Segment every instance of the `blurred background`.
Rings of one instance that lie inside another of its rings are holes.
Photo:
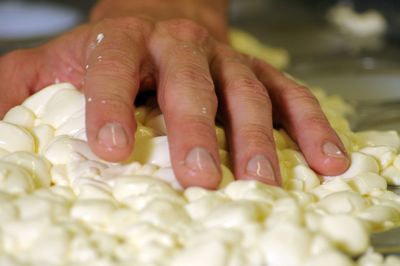
[[[383,128],[400,127],[400,98],[400,0],[340,0],[231,0],[230,20],[232,26],[246,30],[268,45],[287,49],[290,55],[290,66],[285,70],[313,87],[322,87],[330,93],[338,94],[354,103],[360,112],[366,112],[365,116],[370,120],[374,117],[376,125]],[[91,0],[70,1],[64,0],[0,0],[0,54],[18,48],[35,46],[85,21],[90,7],[97,1]]]

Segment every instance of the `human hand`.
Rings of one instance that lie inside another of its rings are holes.
[[[173,168],[180,183],[185,187],[194,185],[216,189],[221,177],[217,140],[214,127],[214,121],[218,106],[225,119],[235,175],[239,179],[256,179],[269,184],[281,184],[280,171],[273,138],[273,112],[275,123],[280,123],[296,141],[311,167],[323,175],[335,175],[344,171],[349,163],[342,144],[323,114],[316,100],[306,88],[300,86],[269,65],[257,59],[248,57],[236,52],[224,42],[228,37],[219,35],[215,38],[217,30],[211,31],[203,24],[186,19],[162,18],[131,16],[120,18],[103,19],[84,25],[38,48],[16,51],[0,57],[0,68],[1,114],[11,107],[23,101],[26,97],[56,80],[70,82],[82,89],[86,97],[86,122],[89,145],[98,156],[108,161],[122,161],[131,155],[134,144],[135,121],[133,101],[140,90],[156,88],[159,105],[165,116]]]

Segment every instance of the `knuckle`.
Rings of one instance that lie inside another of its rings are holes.
[[[197,43],[203,43],[207,41],[210,37],[208,30],[204,27],[191,20],[187,19],[173,19],[163,22],[162,26],[166,27],[167,30],[176,38],[183,41],[187,41]]]
[[[309,89],[304,86],[300,85],[296,85],[296,86],[291,87],[286,90],[286,93],[290,100],[294,102],[298,102],[300,104],[310,105],[315,106],[319,106],[319,102],[309,90]]]
[[[214,54],[213,63],[220,64],[239,64],[242,66],[247,68],[247,67],[251,66],[251,61],[248,56],[237,51],[228,45],[224,44],[216,44],[214,50]]]
[[[143,18],[135,17],[123,17],[121,18],[106,18],[99,22],[97,26],[98,29],[104,29],[102,28],[112,29],[125,30],[129,32],[135,32],[139,30],[139,31],[146,30],[150,29],[152,23],[150,21]]]
[[[330,124],[329,123],[322,113],[318,113],[314,112],[315,113],[310,113],[305,116],[303,120],[305,125],[308,125],[309,128],[312,128],[316,130],[318,129],[319,130],[326,131],[331,130]]]
[[[128,113],[133,107],[123,94],[119,93],[118,90],[110,90],[112,91],[102,92],[96,92],[96,93],[95,97],[92,97],[94,101],[93,103],[95,104],[99,104],[107,106],[110,111],[111,109],[114,113],[125,114],[123,113]]]
[[[215,47],[215,54],[219,57],[223,59],[230,58],[235,58],[240,54],[228,45],[223,43],[218,43]]]
[[[183,114],[178,116],[181,116],[185,122],[191,122],[191,119],[202,122],[207,121],[209,122],[210,118],[214,119],[216,114],[218,105],[218,101],[217,97],[214,93],[210,93],[202,91],[194,92],[196,94],[188,93],[182,90],[177,90],[169,92],[163,95],[159,95],[158,100],[160,104],[162,110],[172,114]],[[182,104],[177,105],[177,99],[181,99],[180,102]]]
[[[262,104],[266,104],[270,105],[270,99],[267,91],[263,84],[258,80],[250,78],[237,78],[231,80],[227,85],[227,87],[231,93],[240,98],[248,102],[256,102]]]
[[[213,136],[215,135],[214,124],[213,126],[212,121],[207,115],[199,113],[201,114],[186,114],[180,117],[179,122],[180,124],[185,125],[187,125],[184,127],[191,130],[191,131],[208,138]]]
[[[210,75],[202,70],[198,69],[198,67],[187,67],[181,69],[176,72],[176,82],[178,82],[184,85],[184,86],[195,87],[201,90],[212,92],[214,92],[214,83]]]
[[[272,128],[267,126],[267,125],[256,123],[249,123],[245,126],[241,128],[239,134],[240,138],[242,138],[246,139],[250,142],[255,146],[260,147],[273,147],[274,143],[274,140],[272,132]]]
[[[98,79],[101,80],[114,80],[114,81],[118,80],[119,82],[123,81],[125,84],[129,84],[139,80],[138,79],[139,75],[138,70],[136,70],[131,67],[127,66],[121,62],[111,61],[106,61],[96,65],[89,69],[89,75],[86,76],[86,79],[90,79],[94,80]]]

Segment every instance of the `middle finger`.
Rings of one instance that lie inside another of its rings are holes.
[[[165,116],[170,146],[170,151],[173,168],[179,182],[185,187],[194,185],[213,189],[217,187],[221,178],[221,174],[214,120],[217,107],[217,101],[209,67],[207,44],[208,37],[206,32],[200,27],[187,21],[181,21],[177,20],[160,26],[159,30],[154,36],[150,43],[152,53],[159,70],[158,91],[158,101]]]

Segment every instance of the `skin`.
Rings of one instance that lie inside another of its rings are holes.
[[[176,0],[157,0],[141,1],[103,0],[94,8],[89,22],[37,48],[15,51],[0,57],[0,116],[4,115],[9,108],[19,104],[30,95],[57,80],[70,82],[82,90],[86,97],[86,122],[89,145],[98,156],[106,160],[118,162],[128,158],[134,147],[134,133],[136,128],[133,101],[141,90],[156,89],[158,102],[166,120],[173,169],[183,187],[198,186],[213,189],[217,187],[221,178],[220,162],[215,131],[215,118],[218,108],[224,118],[227,130],[235,175],[239,179],[255,179],[273,185],[281,185],[281,179],[272,131],[274,122],[282,125],[296,142],[312,168],[322,175],[337,175],[346,170],[350,162],[343,145],[323,114],[317,101],[307,88],[302,87],[263,61],[240,54],[229,47],[226,19],[227,1],[194,0],[190,1]],[[109,127],[104,131],[99,130],[110,122]]]

